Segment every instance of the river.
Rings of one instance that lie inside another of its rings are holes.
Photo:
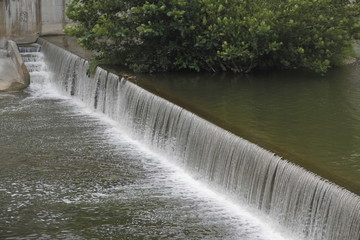
[[[31,74],[32,83],[26,91],[18,93],[0,93],[0,207],[0,239],[157,239],[289,239],[282,237],[284,230],[275,224],[271,224],[248,207],[235,204],[224,196],[216,193],[162,156],[151,150],[145,145],[133,138],[126,129],[103,114],[95,112],[79,101],[63,95],[49,79],[53,76],[48,72],[41,53],[29,53],[26,57]]]

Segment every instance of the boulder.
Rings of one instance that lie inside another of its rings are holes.
[[[0,91],[17,91],[25,88],[29,86],[30,82],[30,76],[28,71],[18,50],[17,44],[13,41],[9,40],[4,44],[5,48],[0,49]]]

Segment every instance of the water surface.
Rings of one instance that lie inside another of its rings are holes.
[[[76,100],[59,95],[48,82],[49,75],[40,68],[34,67],[31,74],[32,83],[29,89],[22,93],[0,93],[0,234],[0,239],[246,239],[281,239],[278,230],[269,224],[269,220],[257,216],[245,207],[235,205],[209,190],[191,178],[184,172],[127,135],[125,129],[100,114],[95,114]]]
[[[141,75],[136,78],[138,84],[188,109],[226,129],[231,131],[276,153],[358,194],[360,193],[360,66],[347,66],[330,72],[324,77],[315,74],[298,71],[266,72],[247,75],[223,74],[190,74],[192,73]]]

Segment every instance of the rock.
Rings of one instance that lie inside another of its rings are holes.
[[[24,88],[28,87],[30,83],[30,76],[28,71],[26,67],[18,50],[16,43],[10,40],[6,44],[6,49],[0,49],[0,91],[17,91]]]
[[[359,64],[360,60],[360,40],[355,40],[353,44],[353,49],[355,53],[355,57],[349,57],[344,60],[344,64],[347,65],[355,65]]]
[[[360,58],[360,40],[355,40],[354,45],[354,50],[356,54],[358,59]]]
[[[351,65],[356,63],[357,62],[357,58],[351,57],[349,57],[345,59],[344,62],[345,65]]]

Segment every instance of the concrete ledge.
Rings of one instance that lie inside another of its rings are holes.
[[[6,48],[7,40],[5,39],[0,39],[0,49],[5,49]]]
[[[18,50],[18,48],[15,42],[9,39],[6,44],[6,48],[4,49],[6,54],[0,57],[0,91],[17,91],[25,88],[29,86],[30,82],[30,75],[28,70],[25,65],[21,56]]]

